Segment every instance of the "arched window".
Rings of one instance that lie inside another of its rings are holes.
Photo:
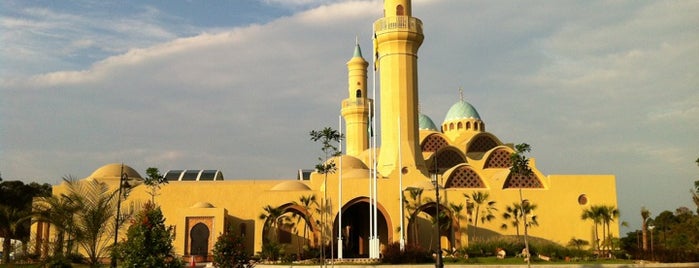
[[[398,5],[396,8],[396,15],[399,16],[403,16],[404,14],[404,7],[402,5]]]
[[[463,126],[462,122],[458,122],[457,125],[457,130],[459,130],[463,128]]]
[[[450,123],[449,128],[449,130],[453,130],[454,128],[454,124],[452,123]]]
[[[466,123],[466,128],[467,130],[471,128],[471,123],[469,122]]]
[[[362,97],[362,93],[360,89],[357,89],[356,92],[356,98],[360,98]]]
[[[485,126],[483,122],[481,122],[481,131],[485,131]]]
[[[479,128],[479,126],[477,122],[475,123],[474,124],[474,130],[478,130]]]

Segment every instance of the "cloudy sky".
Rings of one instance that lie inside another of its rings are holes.
[[[337,125],[340,101],[346,97],[346,62],[352,54],[356,36],[366,55],[371,55],[371,25],[381,14],[381,1],[281,0],[97,1],[42,1],[8,0],[0,2],[0,170],[3,179],[57,183],[65,175],[83,178],[106,163],[123,162],[143,173],[150,166],[167,169],[221,169],[226,178],[292,178],[296,169],[313,167],[321,147],[309,141],[308,131]],[[699,1],[480,1],[414,0],[413,15],[424,21],[425,41],[419,52],[419,79],[421,110],[439,125],[449,107],[459,99],[459,87],[485,120],[487,129],[505,142],[531,144],[539,169],[545,174],[616,174],[622,219],[638,227],[640,207],[645,206],[655,214],[682,206],[692,207],[689,191],[699,174],[695,161],[699,153]]]

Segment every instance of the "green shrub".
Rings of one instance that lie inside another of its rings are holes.
[[[403,251],[400,250],[400,243],[395,242],[386,246],[382,252],[383,256],[383,262],[393,264],[420,263],[426,263],[433,262],[433,259],[430,253],[426,250],[418,246],[410,245],[412,244],[405,245],[405,250]]]
[[[143,208],[133,219],[127,233],[127,240],[118,246],[118,255],[123,259],[119,266],[127,268],[168,267],[182,267],[184,264],[180,259],[175,257],[172,243],[173,239],[172,228],[164,225],[165,219],[159,207],[157,207],[149,202]]]
[[[248,267],[250,262],[249,254],[246,252],[244,244],[244,239],[236,234],[232,228],[228,228],[225,232],[218,237],[213,250],[214,266],[221,268],[237,268]]]

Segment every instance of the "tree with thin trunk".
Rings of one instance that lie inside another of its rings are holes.
[[[264,228],[267,230],[266,237],[264,237],[263,242],[277,242],[278,236],[277,234],[279,230],[280,224],[285,221],[284,217],[284,211],[279,207],[275,207],[268,205],[263,208],[264,212],[259,215],[258,218],[264,221]]]
[[[513,165],[510,168],[510,176],[515,176],[517,175],[527,177],[531,176],[533,173],[529,165],[529,160],[525,154],[531,151],[530,145],[526,143],[515,144],[515,152],[510,155],[510,159]],[[530,254],[528,239],[528,225],[526,216],[528,214],[525,210],[529,202],[525,204],[525,200],[522,195],[522,188],[519,189],[521,207],[524,226],[524,237],[525,247],[528,256]],[[530,266],[530,260],[529,256],[526,257],[528,266]]]
[[[476,213],[473,217],[469,217],[469,221],[474,225],[472,237],[473,241],[477,240],[476,233],[477,235],[478,224],[479,220],[482,224],[483,223],[492,221],[495,217],[492,211],[497,211],[497,208],[495,207],[496,201],[489,200],[489,193],[482,191],[476,191],[471,193],[471,195],[463,194],[466,199],[467,204],[471,204],[473,208],[472,213]]]
[[[463,220],[467,218],[461,214],[461,211],[463,211],[465,205],[461,204],[450,203],[449,206],[452,211],[452,214],[456,221],[458,226],[459,226],[459,229],[462,229],[461,224],[461,220]],[[456,230],[452,230],[452,240],[456,245],[456,239],[455,234]]]
[[[321,149],[323,156],[318,158],[319,162],[315,167],[317,172],[324,175],[323,201],[321,199],[321,246],[321,264],[325,264],[325,246],[326,232],[328,221],[329,205],[327,195],[327,180],[328,174],[333,174],[336,170],[336,165],[330,157],[340,156],[341,153],[335,144],[339,144],[343,138],[343,135],[330,127],[326,127],[321,130],[312,130],[310,133],[311,141],[316,142],[320,141],[322,146]],[[330,239],[332,248],[332,239]]]
[[[2,257],[2,263],[6,264],[10,262],[10,253],[12,252],[11,243],[12,239],[18,239],[20,230],[24,223],[29,221],[31,219],[29,211],[14,207],[10,207],[5,205],[0,205],[0,237],[4,238],[2,245],[2,252],[4,253]]]
[[[651,214],[649,210],[644,207],[642,207],[640,212],[642,219],[642,247],[643,251],[647,251],[648,249],[648,221],[650,217]]]
[[[412,187],[408,189],[409,199],[404,197],[405,206],[408,213],[408,220],[409,226],[412,226],[410,230],[411,241],[414,245],[418,245],[419,241],[418,230],[419,230],[418,221],[417,222],[418,215],[417,210],[421,207],[423,203],[422,196],[424,189]]]
[[[619,217],[619,211],[616,207],[611,205],[602,206],[601,220],[603,224],[604,230],[604,235],[605,239],[603,244],[604,244],[607,250],[607,256],[611,255],[613,245],[612,244],[613,238],[611,234],[611,224],[615,219]]]
[[[601,206],[593,205],[588,208],[584,209],[581,216],[582,220],[592,220],[594,224],[594,248],[597,252],[600,248],[599,228],[598,227],[602,222],[601,210]]]
[[[143,179],[143,183],[149,188],[148,194],[151,195],[151,202],[155,205],[155,198],[158,194],[158,190],[162,187],[160,186],[168,183],[168,180],[160,173],[158,168],[153,167],[149,167],[146,171],[147,177]]]
[[[308,243],[306,242],[309,241],[307,234],[309,228],[312,222],[311,218],[311,214],[314,211],[319,212],[319,205],[316,196],[313,194],[306,196],[301,196],[298,202],[294,201],[294,203],[304,208],[308,214],[299,215],[305,222],[303,231],[304,243]]]

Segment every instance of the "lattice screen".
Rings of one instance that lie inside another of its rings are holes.
[[[512,166],[512,162],[510,156],[512,154],[505,149],[498,149],[494,151],[490,154],[490,155],[484,166],[484,168],[508,168]]]
[[[450,168],[462,163],[465,163],[465,161],[460,154],[454,151],[450,150],[445,150],[438,154],[436,159],[438,168],[443,171]]]
[[[517,175],[510,174],[507,179],[505,183],[503,188],[543,188],[543,184],[541,182],[534,173],[529,176],[525,176],[517,174]]]
[[[461,166],[452,172],[445,186],[447,188],[485,188],[485,184],[477,173],[471,168],[467,166]]]
[[[471,142],[467,151],[468,152],[485,152],[497,146],[497,143],[491,138],[487,136],[478,136],[475,140]]]
[[[423,141],[422,147],[422,151],[425,152],[435,152],[443,147],[444,147],[449,145],[446,139],[438,135],[432,135],[428,136],[425,141]]]

